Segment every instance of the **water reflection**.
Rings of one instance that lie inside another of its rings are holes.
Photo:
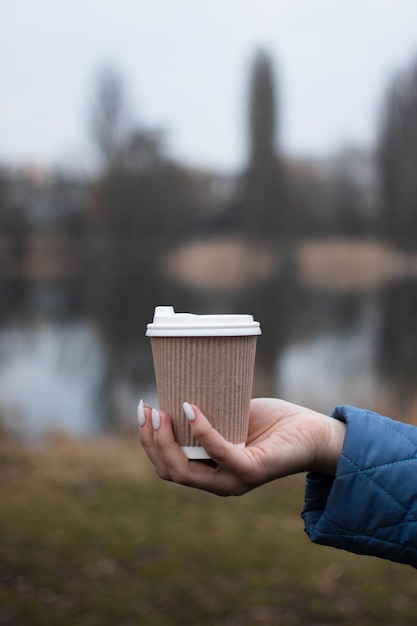
[[[417,282],[411,280],[396,282],[366,294],[342,293],[301,288],[297,283],[278,281],[267,289],[252,287],[249,300],[255,304],[250,311],[261,321],[264,333],[259,345],[254,396],[269,392],[328,413],[336,404],[344,402],[383,411],[396,417],[412,420],[416,418],[417,342]],[[68,301],[76,301],[69,285],[39,284],[18,292],[26,294],[23,307],[21,298],[18,307],[3,318],[0,330],[0,414],[7,427],[26,436],[36,436],[52,429],[62,429],[85,436],[94,434],[110,427],[135,429],[135,409],[138,398],[143,396],[153,403],[157,402],[154,384],[150,350],[146,340],[123,347],[123,360],[94,320],[83,307],[68,307]],[[239,296],[230,301],[223,300],[225,310],[240,309]],[[207,310],[204,296],[200,293],[193,310]]]
[[[103,426],[100,417],[100,395],[106,375],[106,355],[98,336],[93,327],[85,321],[63,324],[39,323],[31,326],[7,325],[0,332],[0,408],[6,422],[6,426],[16,432],[28,435],[41,434],[51,429],[64,429],[73,433],[88,435],[98,431]]]
[[[365,308],[355,328],[337,332],[333,330],[321,332],[310,339],[289,346],[277,360],[277,385],[284,397],[303,405],[310,406],[327,414],[338,404],[347,403],[371,407],[376,403],[378,383],[374,358],[377,341],[372,312]]]
[[[386,287],[381,294],[381,318],[380,339],[377,349],[377,364],[378,370],[385,381],[386,389],[389,396],[389,401],[395,410],[411,419],[415,419],[415,415],[417,408],[417,329],[416,321],[417,317],[417,281],[409,279],[404,279]]]

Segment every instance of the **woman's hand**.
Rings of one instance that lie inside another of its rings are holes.
[[[169,415],[140,403],[138,410],[140,429],[140,440],[158,475],[163,479],[208,491],[223,496],[240,495],[260,485],[281,477],[305,471],[314,471],[333,475],[341,453],[345,432],[345,425],[341,422],[319,413],[278,399],[268,398],[260,398],[251,400],[248,437],[245,448],[240,448],[226,441],[212,426],[197,406],[185,404],[186,413],[194,436],[210,456],[213,463],[189,460],[175,441]]]

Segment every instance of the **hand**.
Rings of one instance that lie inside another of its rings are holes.
[[[190,461],[175,441],[169,416],[162,411],[157,411],[148,405],[139,404],[140,439],[144,449],[152,462],[158,475],[163,479],[208,491],[222,496],[240,495],[258,486],[281,477],[304,471],[314,471],[333,475],[341,453],[345,432],[345,425],[341,422],[319,413],[278,399],[260,398],[251,400],[248,437],[245,448],[239,448],[228,442],[215,430],[197,406],[188,404],[187,416],[194,436],[205,449],[213,462]]]

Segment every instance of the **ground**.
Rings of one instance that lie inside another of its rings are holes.
[[[299,513],[302,507],[304,476],[297,476],[264,486],[240,498],[224,499],[159,480],[138,444],[136,432],[130,436],[82,440],[56,434],[43,442],[24,444],[3,434],[0,439],[0,491],[3,497],[0,518],[0,624],[38,626],[101,626],[174,626],[187,623],[223,626],[247,626],[255,624],[316,625],[414,625],[417,596],[417,573],[409,567],[311,544],[305,534]]]

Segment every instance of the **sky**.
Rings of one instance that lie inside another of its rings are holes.
[[[0,0],[0,163],[19,165],[36,163],[48,167],[90,168],[96,156],[89,132],[89,117],[97,73],[104,64],[113,64],[124,78],[135,123],[164,131],[168,153],[185,164],[228,172],[239,171],[247,157],[247,103],[250,66],[257,50],[265,49],[273,59],[279,103],[280,132],[276,142],[284,153],[293,156],[319,157],[331,154],[348,144],[371,149],[375,142],[384,95],[395,72],[406,68],[417,59],[417,0],[187,0],[13,0]]]

